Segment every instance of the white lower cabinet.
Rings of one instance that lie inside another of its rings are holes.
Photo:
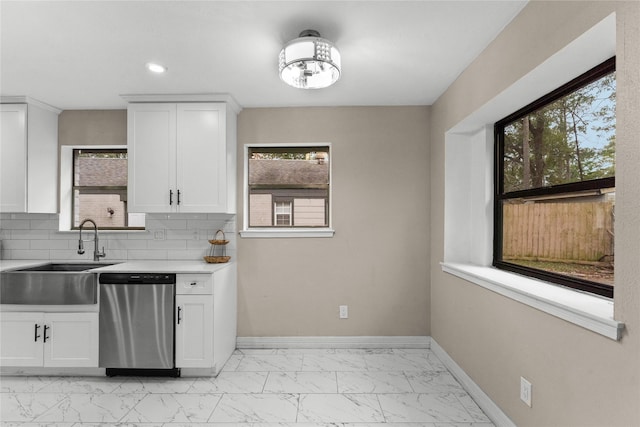
[[[53,313],[31,312],[2,312],[0,316],[0,365],[5,366],[44,367],[98,367],[98,313]]]
[[[176,367],[210,367],[213,359],[213,307],[211,295],[176,295],[176,312]]]
[[[236,341],[236,310],[237,298],[235,265],[231,265],[209,274],[176,274],[176,357],[175,364],[177,368],[204,368],[216,375],[218,374],[235,349]]]

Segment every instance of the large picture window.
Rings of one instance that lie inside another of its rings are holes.
[[[494,266],[607,297],[613,297],[614,272],[615,170],[615,115],[616,97],[615,58],[612,58],[554,91],[495,124],[495,154]]]
[[[253,146],[247,148],[248,184],[248,229],[278,229],[325,228],[329,227],[330,176],[330,146],[294,145],[292,146]]]

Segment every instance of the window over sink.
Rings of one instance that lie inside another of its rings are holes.
[[[129,213],[127,209],[127,184],[128,178],[127,149],[120,146],[109,147],[79,146],[63,146],[61,160],[61,203],[60,230],[72,230],[77,229],[83,220],[89,218],[95,221],[99,229],[106,230],[144,230],[145,224],[145,214]]]

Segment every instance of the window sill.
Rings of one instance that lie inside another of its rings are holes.
[[[443,271],[461,278],[504,296],[592,331],[617,341],[621,339],[625,324],[614,320],[614,305],[612,300],[555,285],[550,285],[545,282],[489,267],[447,262],[442,262],[441,266]]]
[[[240,236],[244,238],[329,238],[334,236],[336,230],[330,229],[321,229],[306,228],[302,229],[253,229],[240,231]]]

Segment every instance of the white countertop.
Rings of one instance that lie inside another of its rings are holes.
[[[211,264],[201,261],[190,261],[192,260],[178,261],[142,260],[130,261],[119,262],[113,265],[107,265],[109,262],[102,262],[106,266],[96,268],[91,270],[92,272],[105,273],[129,273],[133,272],[138,273],[144,272],[161,273],[212,273],[216,271],[227,267],[234,263]],[[0,271],[8,271],[17,269],[37,266],[52,262],[56,262],[75,263],[71,261],[33,260],[0,260]],[[86,263],[86,261],[76,263]]]

